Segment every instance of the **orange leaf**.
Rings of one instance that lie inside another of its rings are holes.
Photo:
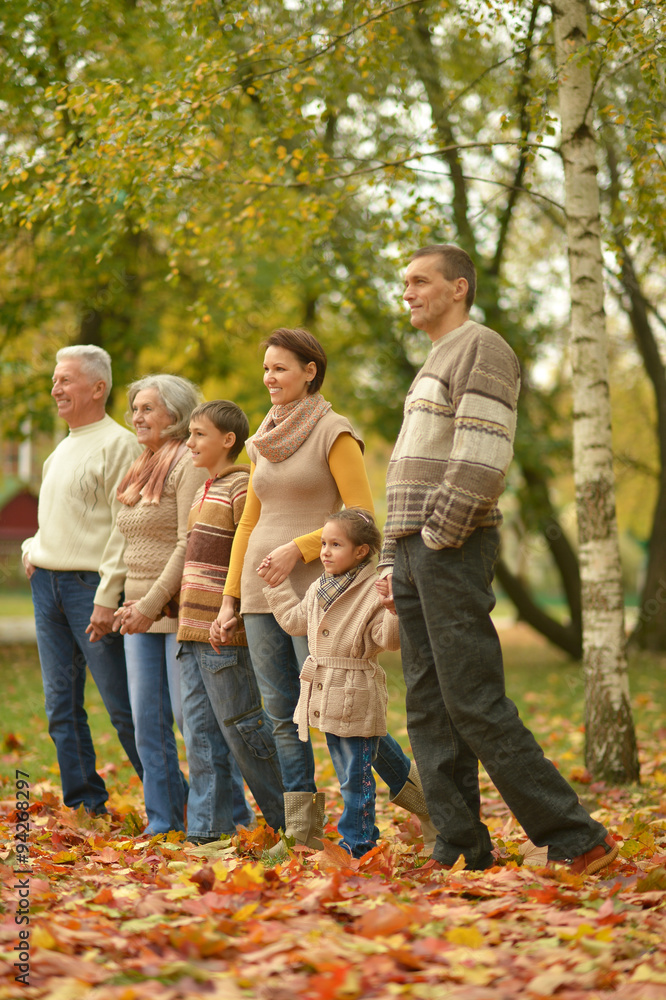
[[[413,906],[401,906],[390,902],[381,905],[364,913],[354,925],[354,932],[364,937],[372,938],[380,936],[389,936],[416,924],[420,926],[429,920],[429,912],[424,908]]]
[[[105,864],[112,864],[122,859],[122,855],[117,851],[112,848],[107,846],[97,853],[91,856],[89,860]]]

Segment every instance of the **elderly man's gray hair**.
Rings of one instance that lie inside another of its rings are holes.
[[[108,352],[104,349],[95,345],[73,345],[59,349],[56,354],[56,363],[67,360],[78,360],[83,374],[92,382],[103,380],[106,387],[104,399],[105,404],[112,388],[112,379],[111,358]]]

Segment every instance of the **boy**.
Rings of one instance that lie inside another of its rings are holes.
[[[249,474],[248,465],[234,465],[250,429],[247,417],[234,402],[218,399],[200,405],[191,413],[188,444],[194,466],[207,469],[210,477],[195,497],[188,521],[188,539],[180,598],[178,639],[185,741],[189,766],[188,841],[205,844],[236,832],[232,810],[232,768],[234,757],[266,821],[275,829],[284,828],[283,785],[271,727],[263,711],[243,629],[237,631],[232,644],[215,653],[209,643],[209,630],[221,604],[234,534],[244,508]]]

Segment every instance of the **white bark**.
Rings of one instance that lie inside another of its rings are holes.
[[[586,765],[595,778],[619,782],[639,779],[638,760],[629,699],[623,593],[615,507],[607,349],[602,263],[601,234],[595,139],[592,127],[592,85],[587,53],[587,22],[585,0],[555,0],[552,6],[557,60],[572,305],[571,316],[571,351],[573,386],[573,445],[583,611],[583,648],[586,706]]]

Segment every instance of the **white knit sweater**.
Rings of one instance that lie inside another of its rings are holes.
[[[32,564],[45,569],[63,571],[98,571],[101,579],[93,601],[97,604],[109,608],[117,608],[123,587],[126,570],[123,559],[124,539],[115,524],[121,505],[116,496],[117,487],[141,449],[134,434],[106,415],[101,421],[71,429],[68,435],[45,461],[39,499],[38,518],[39,529],[34,536],[24,541],[22,550]]]

